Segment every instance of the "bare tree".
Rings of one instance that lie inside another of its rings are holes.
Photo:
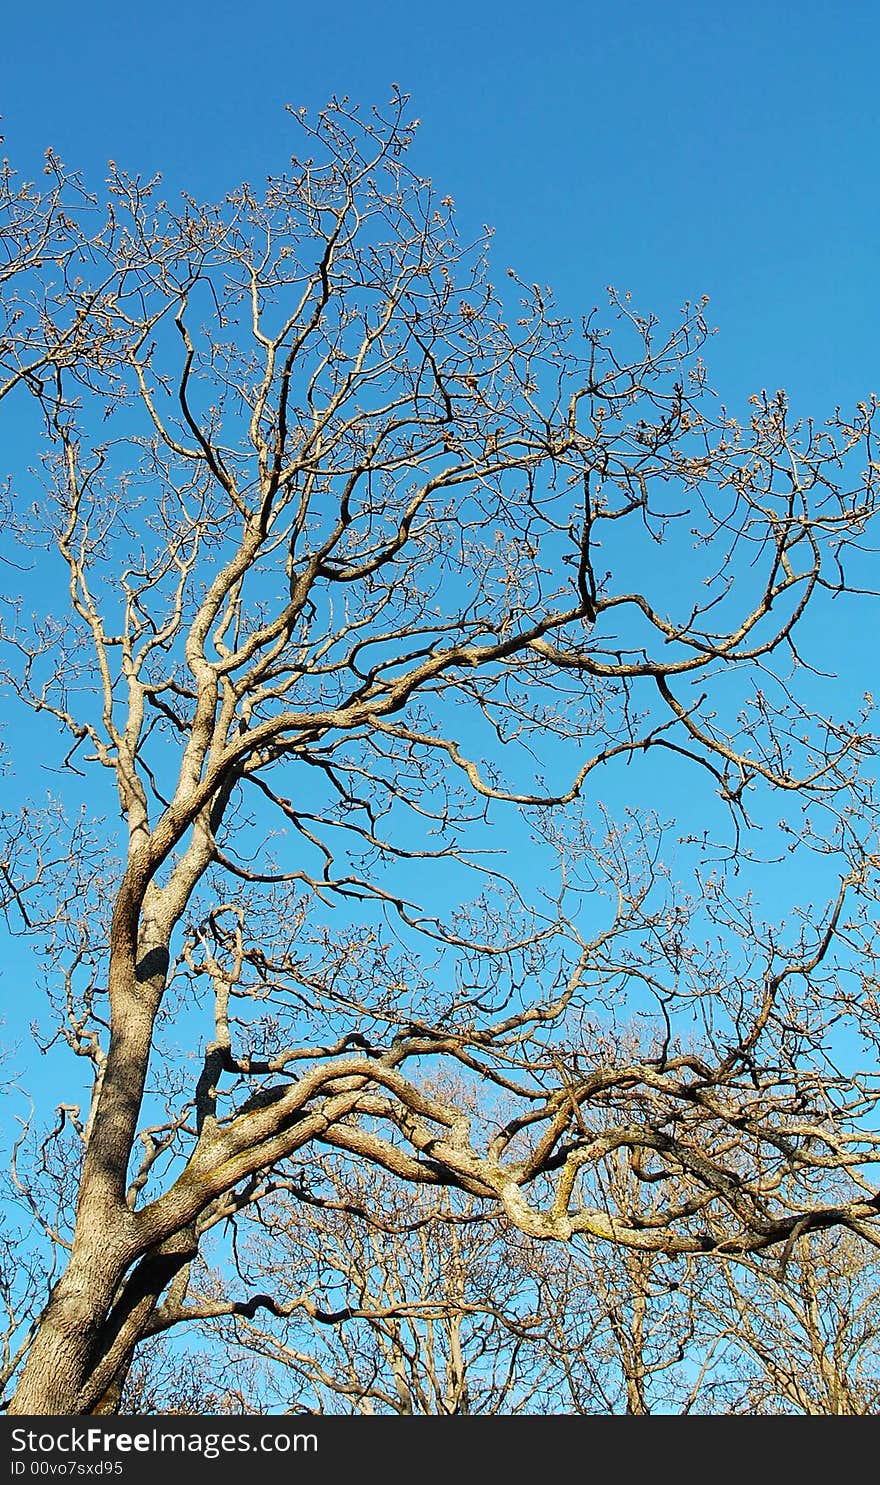
[[[291,1201],[288,1193],[248,1211],[237,1249],[239,1290],[265,1296],[258,1312],[253,1300],[234,1306],[216,1277],[190,1292],[190,1312],[230,1316],[217,1324],[221,1352],[237,1367],[261,1358],[268,1369],[257,1394],[273,1396],[284,1411],[458,1415],[649,1413],[655,1393],[660,1411],[686,1411],[706,1347],[697,1346],[693,1298],[684,1268],[661,1254],[607,1246],[580,1237],[568,1245],[548,1245],[524,1235],[481,1203],[449,1192],[409,1191],[386,1173],[364,1166],[353,1171],[333,1161],[320,1187]]]
[[[557,1399],[567,1398],[566,1411],[577,1414],[644,1416],[653,1413],[688,1413],[702,1388],[705,1368],[711,1365],[713,1346],[701,1313],[699,1260],[688,1254],[669,1256],[662,1251],[606,1244],[586,1234],[533,1256],[545,1276],[540,1347],[550,1355],[558,1374]],[[662,1216],[663,1194],[642,1179],[631,1151],[620,1149],[598,1171],[599,1187],[593,1194],[597,1204],[627,1209],[649,1229],[655,1216]]]
[[[721,1265],[701,1294],[701,1306],[708,1329],[715,1332],[718,1366],[712,1389],[715,1405],[730,1413],[767,1414],[787,1413],[808,1416],[875,1416],[880,1402],[880,1331],[878,1327],[878,1269],[875,1249],[850,1232],[824,1232],[797,1239],[787,1250],[762,1259],[750,1258]]]
[[[448,1416],[546,1410],[553,1393],[552,1364],[529,1343],[541,1327],[541,1275],[528,1264],[505,1223],[472,1197],[404,1186],[385,1172],[365,1166],[352,1170],[335,1161],[325,1167],[325,1179],[307,1200],[285,1192],[249,1214],[250,1237],[242,1233],[237,1249],[239,1290],[266,1296],[258,1309],[252,1300],[234,1310],[221,1288],[206,1286],[200,1303],[205,1315],[234,1313],[217,1325],[222,1351],[237,1365],[259,1356],[267,1365],[262,1394],[274,1397],[283,1411]],[[199,1304],[193,1289],[188,1305],[193,1314]]]
[[[119,1408],[126,1415],[223,1415],[242,1416],[266,1411],[253,1403],[259,1384],[255,1365],[247,1358],[237,1357],[233,1375],[227,1361],[209,1348],[180,1350],[168,1336],[161,1335],[144,1341],[138,1350],[126,1377]]]
[[[228,1377],[236,1377],[238,1408],[327,1414],[480,1415],[750,1414],[872,1415],[878,1398],[878,1268],[875,1250],[851,1232],[820,1232],[763,1254],[731,1260],[637,1250],[580,1236],[568,1244],[543,1244],[523,1235],[480,1203],[451,1191],[410,1190],[374,1166],[351,1167],[335,1159],[311,1168],[312,1189],[282,1192],[242,1213],[233,1284],[216,1272],[201,1269],[189,1284],[188,1311],[208,1344],[192,1358],[170,1354],[160,1335],[139,1351],[124,1396],[124,1411],[200,1411],[224,1411],[229,1402]],[[650,1222],[652,1191],[640,1183],[625,1153],[603,1174],[616,1188],[614,1205],[630,1204]],[[230,1286],[251,1297],[230,1299]]]
[[[828,625],[860,578],[860,546],[875,509],[874,402],[818,425],[793,421],[783,393],[755,395],[745,427],[711,398],[703,369],[703,304],[667,334],[612,292],[613,337],[592,313],[574,327],[512,270],[504,297],[489,282],[485,243],[460,240],[451,204],[407,166],[406,100],[396,95],[386,116],[335,103],[313,124],[298,118],[310,151],[257,193],[243,185],[218,204],[166,206],[153,183],[111,168],[106,203],[93,198],[55,255],[60,287],[23,250],[10,293],[38,308],[32,359],[5,342],[13,398],[33,397],[47,448],[40,501],[12,506],[19,540],[44,544],[40,578],[66,598],[62,617],[26,591],[3,619],[8,686],[67,739],[63,759],[76,799],[68,861],[32,875],[31,862],[55,860],[60,830],[39,820],[7,868],[22,927],[41,942],[60,1035],[91,1075],[88,1103],[22,1135],[16,1166],[19,1191],[64,1259],[18,1373],[10,1411],[67,1413],[115,1406],[138,1342],[191,1319],[186,1284],[202,1240],[329,1150],[419,1187],[455,1187],[537,1241],[589,1237],[643,1254],[751,1254],[833,1226],[874,1234],[875,1076],[830,1059],[833,1016],[874,1047],[874,844],[865,759],[875,748],[866,720],[809,666],[814,612]],[[662,832],[648,814],[615,822],[593,789],[629,763],[651,791],[688,777],[704,822],[701,879],[688,900],[664,867]],[[768,928],[724,873],[748,864],[751,840],[813,861],[818,897],[808,910]],[[604,1169],[621,1149],[657,1202],[597,1202]],[[90,823],[109,784],[125,829]],[[481,1092],[472,1107],[439,1091],[459,1078]]]

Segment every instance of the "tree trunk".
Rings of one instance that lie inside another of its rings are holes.
[[[105,1320],[125,1264],[125,1257],[111,1245],[108,1233],[102,1233],[72,1257],[68,1269],[53,1290],[28,1355],[18,1386],[8,1408],[9,1414],[64,1415],[90,1412],[102,1399],[90,1396],[89,1381],[96,1361],[100,1356]]]
[[[99,1404],[108,1384],[88,1385],[112,1332],[108,1318],[126,1271],[144,1248],[136,1233],[136,1219],[125,1201],[126,1176],[143,1096],[155,1017],[164,987],[169,952],[163,944],[141,955],[138,964],[125,940],[111,958],[109,981],[112,1029],[106,1068],[98,1096],[93,1132],[85,1151],[73,1246],[67,1270],[54,1288],[41,1319],[8,1412],[15,1414],[86,1414]]]

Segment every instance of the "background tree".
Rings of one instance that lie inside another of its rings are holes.
[[[537,1243],[467,1197],[407,1188],[374,1167],[351,1168],[331,1160],[317,1189],[282,1192],[246,1211],[237,1237],[234,1279],[198,1264],[188,1286],[187,1315],[203,1345],[182,1355],[159,1333],[140,1348],[123,1395],[124,1412],[266,1412],[425,1415],[799,1414],[860,1416],[876,1413],[878,1272],[875,1249],[851,1233],[817,1233],[766,1253],[726,1262],[700,1255],[668,1257],[577,1237],[567,1244]],[[646,1193],[623,1158],[606,1175],[636,1189],[647,1219]]]
[[[7,291],[27,308],[39,348],[6,334],[13,394],[32,393],[46,454],[37,509],[16,497],[13,529],[43,546],[41,590],[67,593],[63,619],[26,592],[3,622],[9,688],[60,731],[78,805],[93,769],[114,787],[123,832],[94,824],[101,784],[69,825],[68,861],[58,864],[58,827],[39,816],[6,866],[22,925],[40,941],[59,1035],[91,1071],[89,1107],[23,1133],[15,1169],[20,1195],[65,1259],[18,1374],[10,1411],[67,1413],[115,1406],[138,1342],[187,1318],[186,1281],[201,1242],[325,1149],[418,1186],[447,1186],[492,1205],[529,1238],[567,1242],[579,1233],[644,1254],[750,1254],[835,1225],[872,1236],[875,1080],[833,1060],[829,1025],[874,1044],[874,837],[864,760],[875,748],[865,720],[809,667],[812,612],[859,585],[846,577],[874,513],[873,402],[819,426],[792,421],[783,393],[756,395],[745,427],[716,405],[705,386],[703,305],[667,334],[612,293],[613,340],[592,313],[576,328],[558,317],[547,292],[511,276],[505,301],[489,282],[484,242],[462,243],[449,202],[407,168],[406,101],[396,95],[387,114],[364,117],[341,101],[303,129],[311,151],[257,193],[243,185],[219,204],[167,207],[153,184],[111,168],[107,195],[53,252],[60,283],[24,250]],[[592,789],[630,762],[653,791],[704,788],[702,871],[690,899],[668,875],[659,822],[644,814],[615,821]],[[724,866],[744,864],[757,825],[772,857],[801,853],[814,863],[817,903],[767,928]],[[659,1193],[650,1213],[603,1175],[623,1149],[638,1182]],[[479,1093],[470,1105],[444,1093],[452,1073]],[[721,798],[732,826],[726,847],[715,851]]]
[[[719,1339],[724,1362],[719,1374],[716,1405],[731,1413],[766,1414],[789,1413],[806,1416],[875,1416],[880,1394],[880,1368],[878,1364],[878,1276],[876,1250],[852,1233],[819,1233],[796,1240],[788,1252],[765,1261],[750,1259],[722,1266],[702,1300],[703,1313]]]
[[[367,1167],[352,1171],[332,1163],[319,1196],[306,1200],[285,1195],[249,1215],[253,1233],[239,1237],[239,1293],[272,1295],[272,1303],[235,1315],[235,1303],[208,1292],[200,1306],[194,1291],[189,1300],[190,1313],[233,1313],[216,1327],[221,1353],[234,1357],[236,1365],[258,1356],[267,1364],[262,1393],[274,1398],[282,1411],[332,1413],[454,1416],[545,1410],[552,1405],[552,1369],[529,1340],[541,1328],[542,1276],[528,1265],[504,1223],[472,1198],[404,1187],[387,1174]]]
[[[208,1286],[201,1304],[190,1298],[190,1312],[231,1316],[219,1323],[220,1353],[246,1367],[257,1356],[269,1364],[266,1379],[256,1392],[274,1397],[284,1411],[421,1414],[648,1414],[656,1393],[661,1410],[682,1411],[702,1356],[695,1342],[694,1305],[680,1267],[661,1256],[578,1239],[567,1245],[547,1244],[525,1236],[479,1203],[447,1193],[411,1193],[383,1173],[364,1166],[355,1172],[331,1169],[323,1195],[251,1208],[244,1225],[253,1236],[240,1238],[239,1291],[272,1295],[274,1316],[266,1303],[255,1315]],[[678,1388],[666,1385],[674,1370]]]

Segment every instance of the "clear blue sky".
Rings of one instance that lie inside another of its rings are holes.
[[[631,290],[639,308],[673,316],[684,299],[710,294],[710,322],[721,330],[707,353],[711,377],[738,412],[753,389],[786,386],[798,408],[820,416],[880,388],[877,354],[880,339],[878,163],[880,156],[880,7],[875,0],[847,0],[846,4],[741,0],[735,5],[614,0],[551,0],[376,4],[162,0],[154,1],[8,4],[0,47],[0,103],[6,152],[24,174],[37,174],[47,145],[96,184],[110,156],[131,172],[163,172],[169,194],[184,187],[207,198],[281,168],[297,141],[284,104],[319,109],[335,91],[367,105],[387,100],[393,82],[410,93],[422,123],[413,164],[457,200],[463,230],[494,226],[496,277],[511,263],[526,280],[552,284],[563,308],[574,315],[603,300],[606,283]]]
[[[171,190],[182,185],[207,195],[281,167],[293,144],[284,103],[318,108],[335,90],[367,104],[386,99],[392,81],[409,91],[422,121],[416,164],[456,199],[466,223],[496,227],[498,273],[512,261],[527,279],[552,284],[571,312],[594,303],[608,282],[630,289],[641,308],[673,312],[684,298],[710,293],[712,322],[720,327],[710,363],[733,399],[760,385],[785,386],[810,408],[860,396],[880,382],[875,366],[880,314],[877,295],[880,6],[875,1],[741,0],[735,5],[614,0],[413,4],[398,0],[377,4],[176,0],[70,3],[45,0],[6,7],[0,63],[0,108],[11,159],[32,172],[47,144],[94,179],[109,156],[132,171],[162,171]]]
[[[382,4],[220,0],[156,0],[153,4],[44,1],[8,6],[0,52],[0,113],[9,157],[25,173],[38,173],[47,145],[97,186],[109,157],[131,172],[162,172],[168,195],[185,188],[208,199],[282,168],[301,141],[284,105],[319,109],[335,91],[367,106],[387,100],[393,83],[408,91],[421,122],[413,164],[456,200],[463,233],[493,226],[496,283],[511,263],[526,281],[552,285],[563,310],[575,316],[603,299],[607,283],[632,292],[637,308],[674,319],[683,300],[710,295],[709,322],[720,331],[705,351],[711,381],[741,417],[751,391],[787,387],[796,410],[820,418],[880,388],[880,179],[879,6],[876,1],[741,0],[734,6],[690,0],[664,5],[645,0],[449,1],[429,7],[391,0]]]

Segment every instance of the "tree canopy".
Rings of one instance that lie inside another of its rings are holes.
[[[62,771],[54,795],[9,814],[3,874],[8,923],[36,943],[52,1024],[41,1032],[82,1060],[60,1102],[27,1125],[13,1155],[11,1197],[31,1226],[28,1261],[8,1284],[10,1412],[65,1413],[115,1408],[139,1345],[202,1316],[280,1309],[271,1293],[202,1294],[195,1261],[205,1242],[284,1200],[320,1210],[343,1167],[449,1191],[527,1239],[565,1244],[580,1238],[627,1254],[751,1261],[834,1227],[876,1242],[876,836],[870,696],[827,672],[828,644],[874,602],[865,573],[877,496],[874,399],[815,421],[794,417],[783,392],[758,391],[739,418],[714,397],[704,364],[706,301],[688,305],[671,329],[612,290],[607,311],[566,318],[546,288],[490,267],[488,235],[463,236],[451,201],[411,169],[407,99],[368,115],[338,100],[315,120],[293,115],[303,144],[282,173],[211,203],[162,201],[159,185],[113,166],[101,196],[50,155],[43,189],[4,175],[0,417],[20,419],[8,466],[7,527],[15,557],[0,630],[6,683]]]

